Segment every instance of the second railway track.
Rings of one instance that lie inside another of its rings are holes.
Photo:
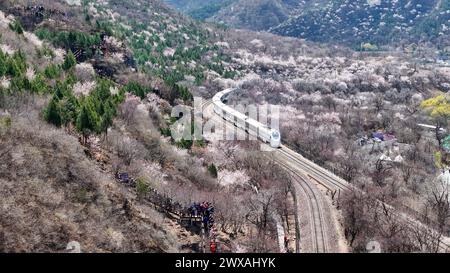
[[[313,252],[320,253],[327,253],[329,250],[329,245],[327,233],[326,228],[326,224],[323,213],[323,206],[320,198],[314,188],[307,182],[305,178],[300,175],[294,170],[278,159],[274,160],[287,171],[293,177],[295,181],[297,186],[299,186],[306,196],[307,198],[308,205],[310,209],[310,218],[311,234],[313,246]]]
[[[342,179],[331,173],[327,170],[321,167],[320,167],[313,163],[313,164],[308,160],[302,157],[285,146],[282,146],[280,150],[276,151],[295,163],[300,167],[306,171],[307,171],[309,176],[311,176],[319,183],[323,186],[332,191],[337,190],[347,190],[352,187],[347,182]]]

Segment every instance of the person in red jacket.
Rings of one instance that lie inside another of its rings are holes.
[[[213,241],[211,241],[210,246],[210,252],[212,253],[216,253],[216,243]]]

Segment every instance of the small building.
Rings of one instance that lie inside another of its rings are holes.
[[[386,133],[381,131],[377,131],[372,133],[372,139],[379,142],[381,141],[382,142],[386,141],[387,142],[395,142],[396,140],[396,139],[395,135]]]
[[[372,138],[376,140],[383,141],[384,141],[384,134],[381,132],[375,132],[372,134]]]

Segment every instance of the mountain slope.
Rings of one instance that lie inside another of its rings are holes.
[[[448,28],[450,16],[449,1],[430,0],[432,1],[404,0],[395,1],[381,0],[373,1],[359,0],[355,1],[343,0],[339,1],[333,0],[324,5],[311,9],[305,9],[280,25],[271,29],[271,31],[278,34],[305,38],[313,41],[324,42],[344,43],[354,45],[363,42],[372,42],[378,44],[385,44],[402,39],[415,42],[422,38],[429,39],[435,39],[450,33]]]
[[[255,1],[238,1],[227,7],[219,11],[218,13],[208,20],[225,24],[234,27],[241,28],[245,28],[253,30],[266,30],[272,27],[280,24],[289,18],[289,12],[290,14],[289,6],[286,1],[280,0],[259,0]]]
[[[428,1],[412,0],[324,0],[317,1],[307,0],[300,1],[286,0],[260,0],[254,1],[236,0],[232,4],[224,5],[225,0],[209,1],[202,3],[192,0],[179,10],[190,14],[191,10],[198,8],[205,9],[214,3],[215,7],[210,13],[206,12],[200,16],[208,21],[224,24],[236,28],[244,28],[252,30],[262,30],[281,35],[302,38],[317,42],[327,42],[344,44],[356,47],[363,43],[373,43],[379,45],[391,44],[403,41],[414,43],[421,41],[429,41],[446,45],[449,36],[450,24],[450,0],[432,0]]]
[[[141,99],[158,87],[161,97],[190,100],[189,92],[177,85],[169,86],[155,76],[139,72],[132,53],[135,48],[129,48],[126,41],[112,35],[117,26],[105,19],[107,15],[118,16],[132,9],[151,10],[154,24],[163,27],[171,26],[167,20],[180,22],[195,35],[194,27],[189,28],[191,20],[183,17],[157,2],[136,2],[110,1],[111,7],[100,1],[91,6],[70,5],[62,1],[43,1],[1,1],[0,6],[0,192],[0,252],[65,252],[69,241],[79,242],[82,252],[178,252],[190,247],[190,240],[197,243],[200,239],[183,229],[158,207],[156,198],[149,195],[150,188],[162,192],[163,177],[179,190],[186,186],[195,191],[195,183],[201,183],[201,189],[207,191],[213,180],[202,165],[186,154],[180,154],[177,148],[164,140],[160,132],[163,126],[167,126],[159,108]],[[126,172],[137,180],[136,186],[118,182],[114,174],[118,171]],[[155,49],[155,65],[170,64],[171,60]],[[171,110],[168,102],[152,94],[160,103]],[[188,203],[192,200],[177,198],[177,202]],[[189,46],[184,40],[177,43]],[[139,22],[132,26],[138,28]],[[164,192],[170,189],[166,186]]]
[[[69,54],[39,39],[32,33],[22,29],[15,18],[0,11],[0,119],[0,194],[2,202],[0,208],[0,252],[65,252],[67,244],[72,241],[79,242],[82,252],[174,252],[179,250],[175,231],[168,228],[174,223],[152,208],[142,211],[136,205],[133,191],[116,181],[111,171],[90,156],[90,149],[80,143],[72,125],[67,125],[66,129],[61,128],[59,112],[69,113],[83,105],[94,103],[96,90],[83,97],[76,93],[88,78],[100,77],[89,64],[80,64],[69,68]],[[97,104],[98,108],[114,107],[110,98],[112,93],[103,97],[105,103]],[[64,115],[69,124],[70,115]]]
[[[279,183],[279,174],[256,161],[239,169],[225,169],[235,161],[246,162],[247,153],[243,152],[230,159],[217,153],[220,149],[203,140],[173,139],[170,128],[178,121],[170,116],[175,105],[188,109],[192,103],[194,92],[215,93],[222,87],[205,88],[205,82],[233,78],[237,71],[230,70],[232,59],[223,53],[230,48],[226,42],[217,42],[227,33],[181,15],[157,1],[140,0],[128,1],[5,0],[0,2],[0,197],[0,252],[66,252],[66,245],[72,241],[80,242],[82,252],[165,252],[198,251],[199,237],[180,226],[175,217],[194,202],[213,201],[218,215],[216,221],[219,231],[216,238],[221,252],[237,249],[256,252],[277,251],[276,232],[273,221],[262,229],[252,219],[259,219],[262,208],[245,206],[237,212],[229,209],[230,195],[234,204],[244,204],[259,194],[252,191],[256,185],[263,194],[266,190],[281,197],[269,200],[284,200],[287,192]],[[134,183],[117,179],[119,173],[127,173]],[[224,174],[231,175],[227,184],[220,182]],[[258,177],[263,170],[271,170],[262,179]],[[262,241],[257,231],[267,236]]]

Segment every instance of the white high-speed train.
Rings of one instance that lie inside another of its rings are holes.
[[[237,127],[245,130],[248,134],[252,135],[265,142],[270,144],[271,147],[275,148],[279,148],[281,145],[281,136],[279,130],[272,129],[265,125],[255,120],[250,118],[228,106],[224,104],[224,99],[227,95],[236,89],[227,89],[216,94],[213,98],[214,112]]]

